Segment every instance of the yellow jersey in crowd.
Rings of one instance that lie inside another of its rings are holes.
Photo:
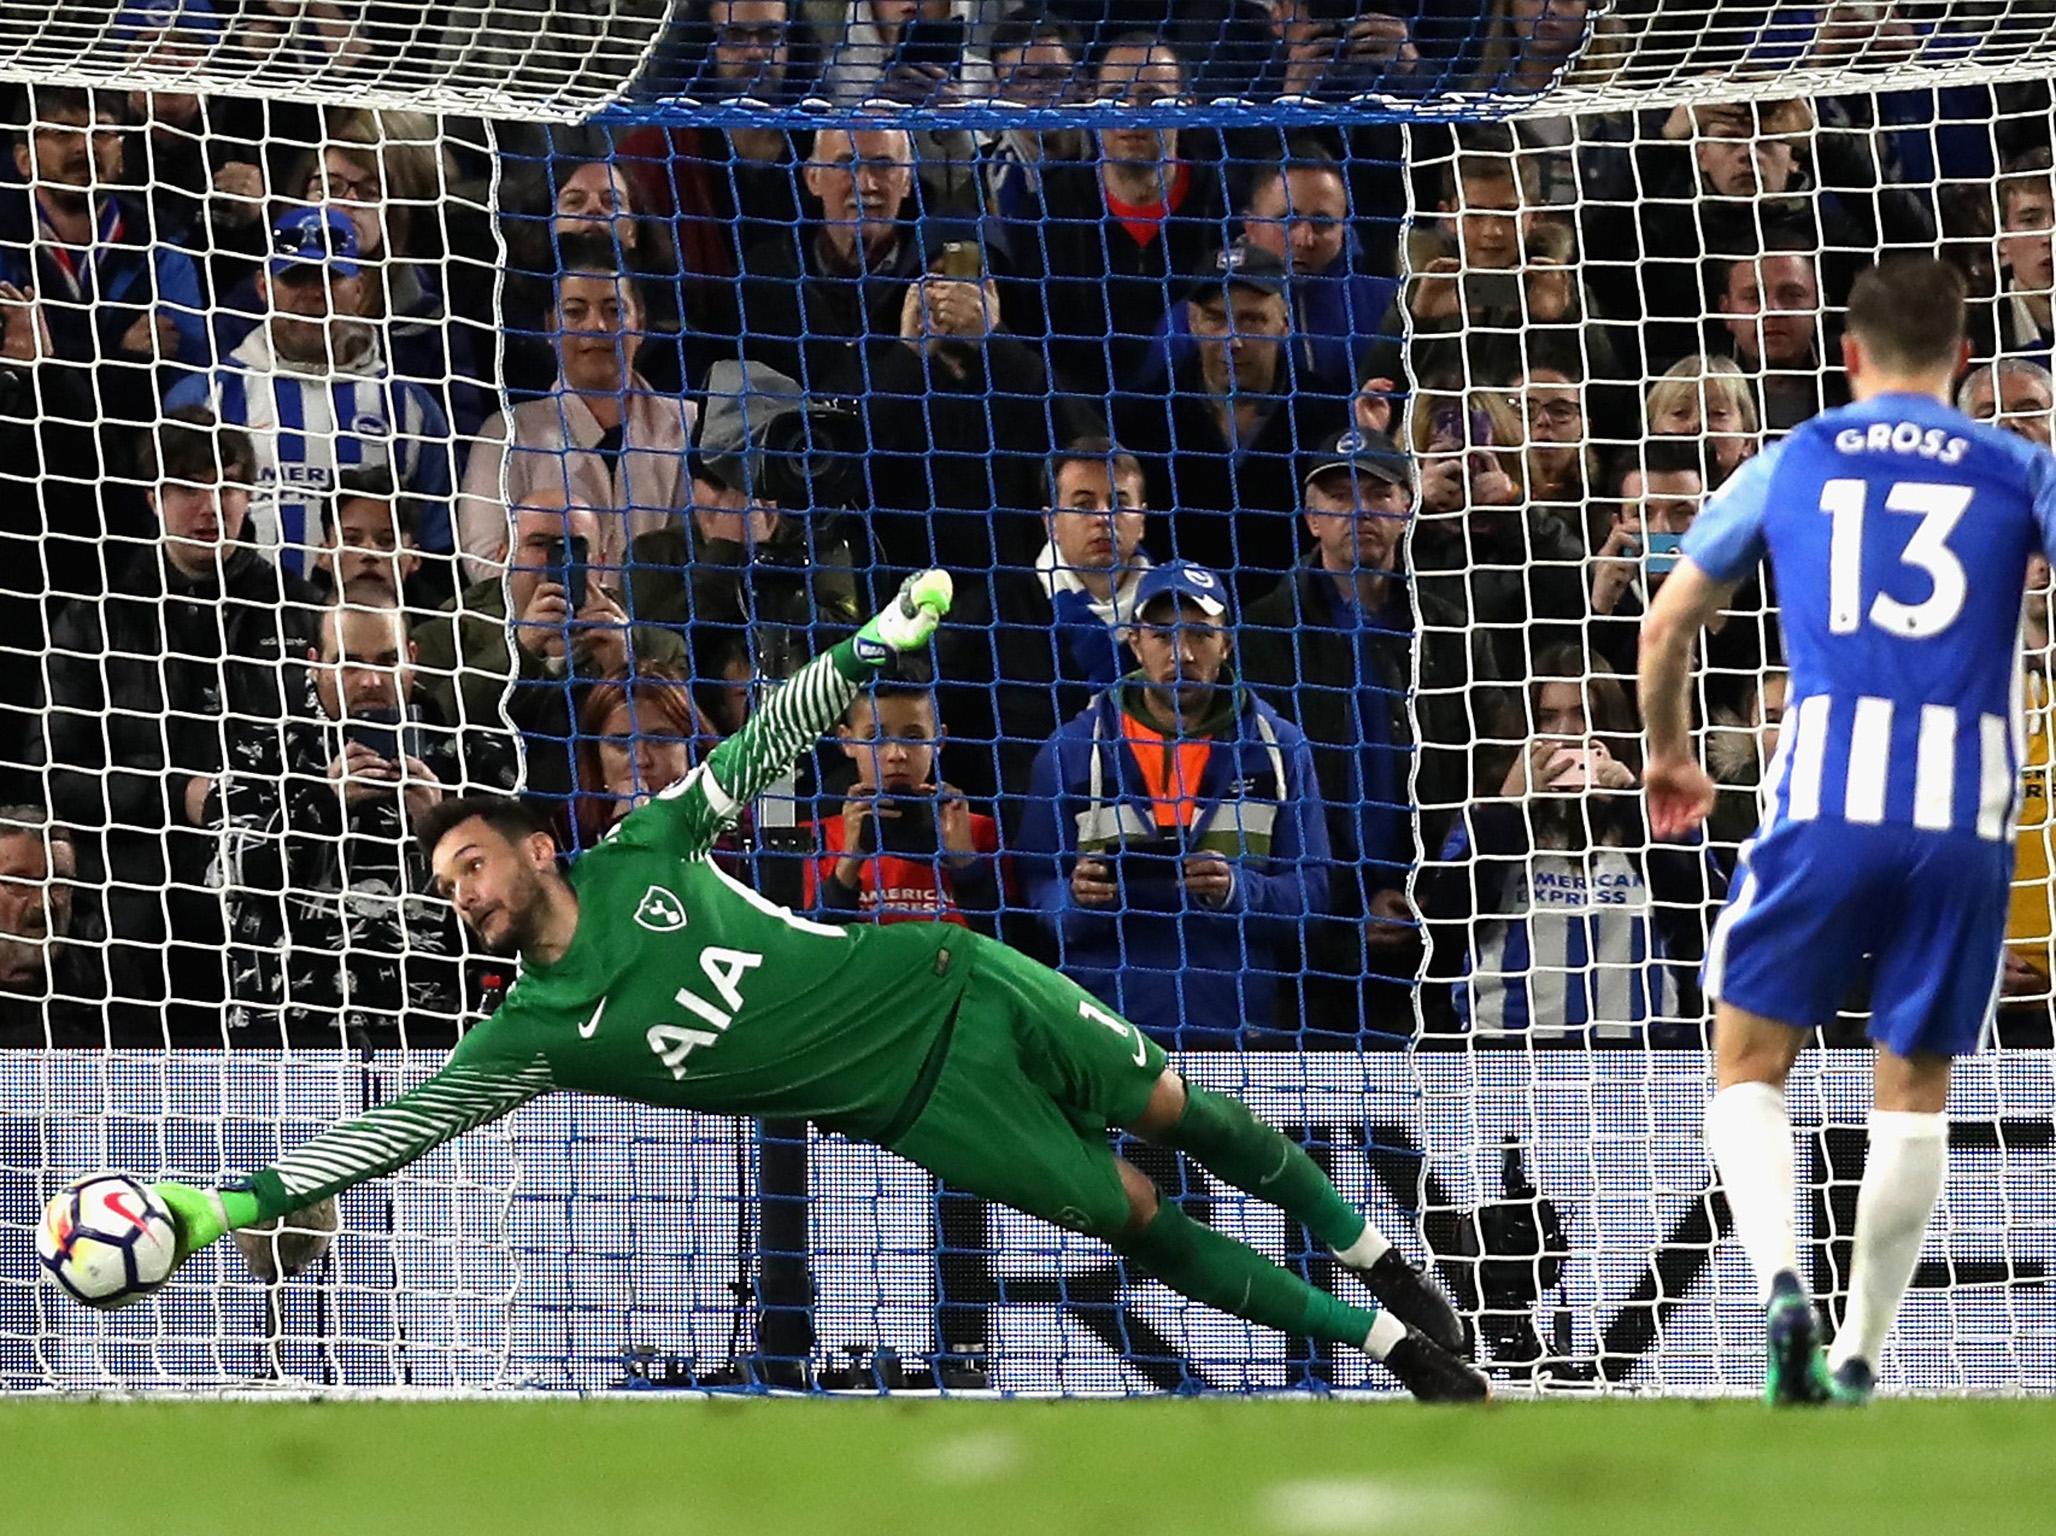
[[[2027,748],[2023,766],[2022,802],[2016,842],[2016,862],[2007,935],[2008,947],[2046,982],[2052,974],[2052,936],[2056,931],[2056,900],[2052,898],[2051,869],[2050,775],[2052,758],[2052,737],[2056,737],[2056,711],[2052,711],[2049,680],[2042,670],[2030,666],[2025,681]]]

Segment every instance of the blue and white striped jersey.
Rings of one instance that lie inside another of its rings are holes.
[[[284,368],[273,357],[266,330],[260,326],[211,374],[188,377],[166,395],[167,408],[205,404],[221,420],[249,431],[258,459],[259,485],[251,506],[251,540],[275,551],[282,568],[305,576],[321,546],[321,506],[343,476],[355,470],[389,469],[397,489],[416,498],[418,537],[423,549],[450,550],[449,501],[453,489],[449,423],[433,395],[418,383],[393,377],[375,347],[353,367],[321,375]]]
[[[1595,1039],[1640,1039],[1651,1020],[1681,1017],[1678,977],[1654,920],[1652,896],[1638,859],[1623,848],[1595,848],[1580,853],[1535,852],[1503,876],[1507,913],[1474,918],[1473,946],[1465,977],[1453,992],[1457,1014],[1468,1029],[1479,1035],[1523,1034],[1536,1039],[1588,1033]],[[1458,835],[1444,857],[1467,857]]]
[[[1535,845],[1531,810],[1512,800],[1488,800],[1467,807],[1419,890],[1430,924],[1464,923],[1464,973],[1451,994],[1458,1017],[1478,1037],[1520,1035],[1532,1039],[1632,1040],[1663,1044],[1676,1027],[1699,1018],[1699,1000],[1690,978],[1697,966],[1709,907],[1725,893],[1722,875],[1704,847],[1662,844],[1644,850],[1602,841],[1574,849]]]
[[[1767,555],[1775,573],[1791,687],[1777,761],[1772,766],[1765,827],[1817,819],[2009,840],[2022,755],[2018,637],[2026,563],[2034,550],[2056,547],[2056,457],[2016,435],[1979,423],[1925,396],[1894,394],[1822,413],[1742,468],[1700,514],[1683,540],[1683,553],[1716,581],[1740,581]]]

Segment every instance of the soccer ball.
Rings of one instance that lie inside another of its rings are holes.
[[[114,1310],[141,1299],[162,1286],[174,1267],[177,1233],[167,1208],[149,1187],[126,1175],[111,1172],[86,1175],[49,1201],[36,1234],[38,1259],[51,1280],[81,1304],[100,1310]]]

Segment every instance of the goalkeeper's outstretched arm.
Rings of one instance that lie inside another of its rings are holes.
[[[156,1187],[178,1224],[181,1257],[231,1231],[273,1219],[405,1166],[458,1135],[505,1115],[554,1087],[548,1063],[540,1058],[511,1059],[498,1045],[500,1034],[489,1020],[465,1038],[442,1070],[411,1092],[318,1136],[250,1178],[215,1192],[169,1182]],[[656,816],[667,840],[684,842],[688,853],[705,852],[726,823],[841,717],[862,682],[894,654],[924,647],[950,605],[952,590],[947,572],[929,571],[909,578],[892,604],[855,635],[797,673],[672,796],[634,813],[629,822]]]
[[[254,1175],[218,1190],[204,1190],[168,1181],[154,1187],[177,1221],[180,1259],[231,1231],[271,1220],[408,1165],[458,1135],[502,1117],[554,1087],[547,1063],[539,1058],[523,1062],[505,1060],[494,1049],[490,1019],[469,1035],[442,1069],[417,1088],[342,1125],[330,1128]]]
[[[742,728],[712,752],[704,765],[624,821],[623,828],[660,820],[666,842],[690,857],[706,852],[730,822],[840,720],[863,684],[895,654],[923,648],[952,603],[952,583],[947,571],[929,570],[908,578],[893,601],[852,637],[808,664],[770,693]]]

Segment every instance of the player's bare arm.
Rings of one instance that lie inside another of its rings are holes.
[[[1716,581],[1686,556],[1659,588],[1641,627],[1638,692],[1649,746],[1644,776],[1652,832],[1658,839],[1677,839],[1695,830],[1714,807],[1714,783],[1690,753],[1690,671],[1694,638],[1714,620],[1737,589],[1737,584]]]

